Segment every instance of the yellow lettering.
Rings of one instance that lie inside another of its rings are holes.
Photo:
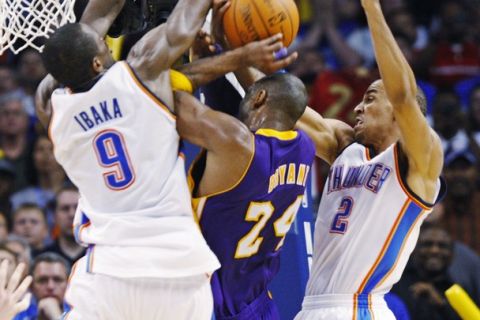
[[[286,166],[287,165],[283,165],[281,166],[277,169],[279,173],[279,184],[284,186],[285,182]]]
[[[287,184],[293,184],[295,183],[296,173],[296,167],[294,163],[290,163],[289,165],[288,172],[287,180]]]
[[[278,168],[277,171],[272,175],[271,175],[269,184],[269,188],[268,193],[271,193],[278,185]]]
[[[298,175],[297,177],[296,184],[299,185],[303,185],[303,182],[305,178],[305,164],[301,164],[299,167]]]

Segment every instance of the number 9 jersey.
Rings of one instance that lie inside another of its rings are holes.
[[[219,265],[217,260],[206,244],[194,220],[184,167],[184,161],[179,152],[179,137],[176,130],[176,119],[163,102],[145,87],[126,62],[117,62],[88,91],[73,94],[64,89],[57,89],[52,96],[53,113],[49,129],[50,137],[54,144],[54,153],[57,160],[63,167],[71,180],[79,189],[81,195],[74,222],[76,241],[88,246],[88,271],[119,277],[159,277],[166,278],[191,276],[214,271]]]
[[[214,307],[216,319],[263,319],[272,319],[277,317],[263,315],[261,310],[271,308],[267,294],[267,287],[273,278],[278,273],[280,248],[302,202],[306,183],[314,157],[314,145],[310,138],[302,131],[287,131],[283,132],[267,129],[260,129],[253,135],[254,151],[249,165],[239,182],[227,190],[199,198],[194,199],[194,207],[199,218],[203,235],[223,266],[212,277],[212,289],[214,297]],[[204,170],[206,158],[204,153],[192,166],[190,173],[194,185],[198,185]]]

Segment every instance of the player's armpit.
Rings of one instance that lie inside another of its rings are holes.
[[[314,142],[316,150],[316,156],[330,164],[332,164],[340,151],[348,145],[353,142],[353,129],[346,124],[338,120],[332,119],[324,119],[319,113],[308,107],[307,108],[301,118],[297,121],[296,128],[304,131]]]

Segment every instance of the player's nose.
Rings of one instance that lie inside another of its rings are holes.
[[[362,113],[363,111],[363,104],[362,102],[360,103],[354,108],[354,112],[357,114]]]

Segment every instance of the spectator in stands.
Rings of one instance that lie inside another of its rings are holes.
[[[15,170],[12,164],[8,161],[4,159],[0,159],[0,213],[2,213],[7,217],[7,221],[11,221],[9,218],[11,214],[12,206],[10,199],[14,189],[15,177]]]
[[[13,220],[13,233],[26,239],[31,247],[32,249],[32,254],[34,257],[45,248],[45,243],[48,236],[48,231],[46,219],[44,211],[41,208],[34,204],[27,203],[22,205],[14,211]]]
[[[44,66],[42,62],[40,53],[34,49],[30,48],[21,52],[19,56],[18,63],[19,78],[21,86],[23,87],[27,95],[34,96],[37,87],[40,82],[47,74]]]
[[[0,243],[0,263],[4,260],[6,259],[8,261],[7,278],[10,278],[14,271],[18,263],[17,255],[3,243]]]
[[[9,232],[9,228],[8,219],[6,214],[0,211],[0,243],[2,243],[6,241],[8,237]]]
[[[467,9],[462,1],[448,0],[441,3],[439,19],[439,26],[438,30],[434,36],[435,40],[423,53],[419,66],[423,67],[428,73],[429,78],[437,87],[450,88],[458,81],[480,74],[480,46],[474,40],[474,36],[469,26],[474,18]],[[418,67],[417,70],[421,71]]]
[[[10,234],[7,239],[5,244],[7,248],[8,248],[16,254],[19,263],[24,263],[26,267],[24,270],[24,278],[29,274],[30,269],[32,257],[31,248],[27,241],[23,238],[14,234]]]
[[[476,164],[478,160],[469,152],[464,152],[455,155],[446,161],[445,166],[444,173],[449,189],[444,201],[444,207],[443,224],[453,238],[462,242],[468,245],[478,253],[480,253],[480,216],[480,193],[477,186],[478,172]]]
[[[54,253],[44,253],[35,258],[32,266],[31,273],[33,280],[31,288],[33,294],[32,301],[28,309],[16,316],[15,320],[55,320],[59,319],[63,312],[63,301],[67,285],[67,279],[70,272],[70,267],[67,261],[60,256]]]
[[[416,23],[412,12],[405,7],[398,7],[389,11],[387,18],[388,23],[394,35],[400,35],[408,39],[409,42],[412,43],[412,48],[416,51],[424,49],[429,43],[429,37],[428,30],[424,27]]]
[[[79,193],[77,188],[73,186],[66,186],[57,193],[55,205],[55,218],[56,224],[59,229],[59,234],[57,239],[49,246],[45,248],[44,252],[54,252],[64,257],[72,266],[76,260],[77,260],[85,254],[85,248],[77,244],[75,240],[72,225],[73,227],[73,221],[79,198]]]
[[[441,228],[430,225],[424,225],[420,233],[419,240],[411,258],[413,268],[407,268],[404,273],[400,281],[393,287],[392,291],[396,294],[406,303],[412,320],[453,320],[460,319],[451,307],[445,297],[444,293],[454,283],[448,273],[448,268],[451,262],[453,251],[452,241],[448,233]]]
[[[480,84],[474,87],[470,93],[470,97],[469,101],[468,112],[469,125],[468,128],[471,132],[477,144],[480,145]]]
[[[13,195],[11,199],[14,210],[24,203],[35,203],[40,207],[47,211],[47,215],[49,226],[54,225],[53,216],[49,210],[55,198],[55,194],[61,189],[65,182],[66,178],[65,172],[55,159],[53,152],[53,144],[46,135],[43,134],[38,136],[34,143],[32,158],[33,162],[33,168],[30,180],[31,186],[21,190]]]
[[[10,67],[11,66],[0,65],[0,95],[2,95],[7,93],[11,93],[18,89],[18,85],[17,76],[15,70]]]
[[[433,103],[433,114],[434,128],[441,138],[446,161],[448,162],[451,157],[457,154],[465,152],[469,149],[469,138],[466,130],[464,129],[465,123],[459,98],[453,91],[443,91],[438,93]]]
[[[25,187],[28,183],[27,178],[29,170],[28,161],[31,150],[31,145],[28,136],[29,118],[22,96],[17,93],[13,93],[4,95],[0,97],[0,149],[2,149],[6,159],[10,161],[14,165],[16,174],[15,185],[16,190]]]

